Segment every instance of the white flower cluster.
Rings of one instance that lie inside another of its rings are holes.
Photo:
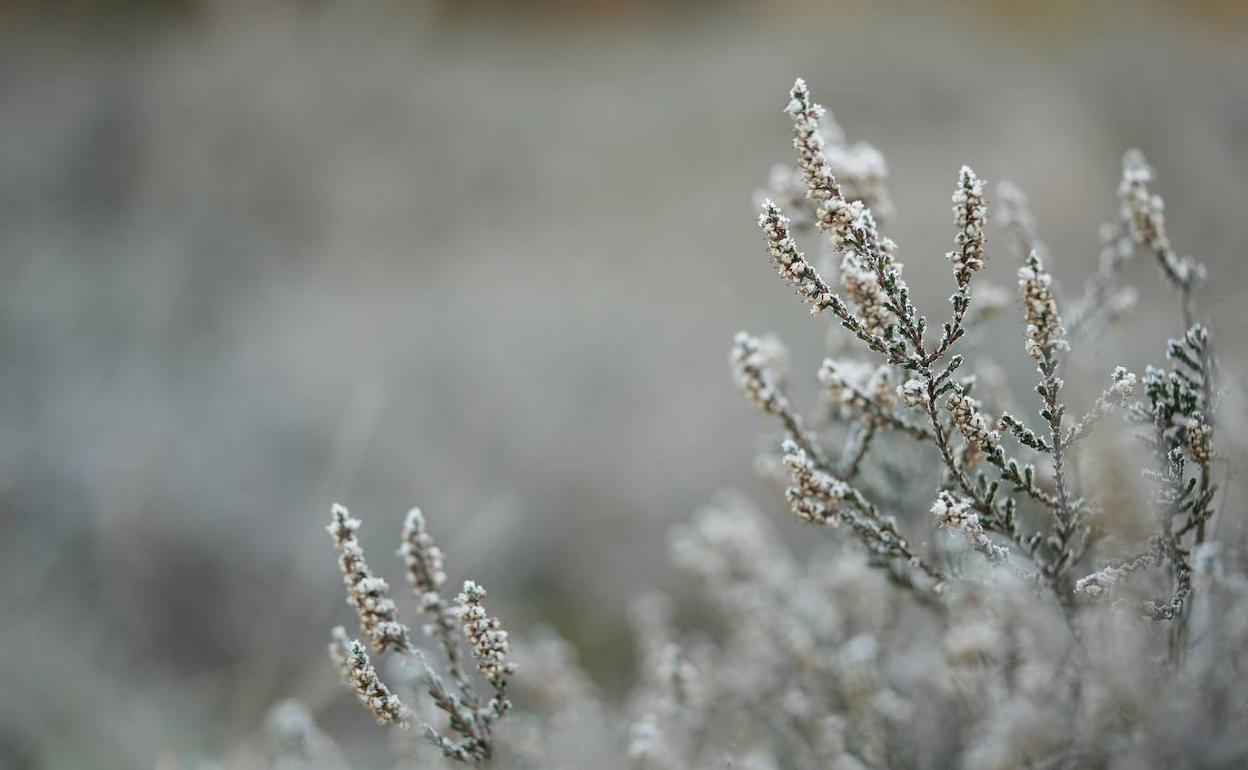
[[[772,261],[781,275],[795,288],[806,303],[810,305],[813,316],[833,305],[833,292],[798,249],[789,229],[790,221],[771,200],[766,200],[759,218],[759,225],[764,231]]]
[[[1194,461],[1203,466],[1208,467],[1213,460],[1214,452],[1212,446],[1212,438],[1213,430],[1209,424],[1201,423],[1188,428],[1186,432],[1187,445],[1190,454]]]
[[[1122,203],[1122,216],[1129,224],[1133,239],[1153,254],[1167,277],[1178,286],[1188,288],[1204,280],[1205,268],[1190,257],[1179,258],[1166,235],[1163,198],[1151,193],[1148,187],[1153,178],[1153,173],[1142,153],[1133,149],[1125,153],[1123,161],[1123,174],[1118,193]]]
[[[426,530],[425,520],[420,508],[414,508],[409,511],[404,523],[402,541],[399,554],[407,567],[409,581],[421,603],[421,611],[426,612],[436,612],[442,608],[443,600],[439,591],[446,581],[443,553]]]
[[[355,607],[362,632],[378,652],[390,649],[401,651],[409,650],[411,645],[408,628],[398,619],[397,607],[388,594],[388,585],[384,580],[373,576],[364,558],[364,554],[355,534],[361,524],[360,520],[352,518],[344,506],[335,503],[331,510],[331,522],[327,529],[334,541],[348,594],[348,603]]]
[[[890,380],[892,374],[887,366],[877,366],[858,360],[837,360],[826,358],[818,371],[818,380],[823,385],[830,400],[833,413],[840,417],[845,417],[860,411],[864,424],[879,426],[883,420],[872,410],[873,406],[886,410],[894,404],[895,392]]]
[[[1051,286],[1052,277],[1044,268],[1037,253],[1033,251],[1028,258],[1027,264],[1018,271],[1020,292],[1024,308],[1026,324],[1026,352],[1034,359],[1041,360],[1053,350],[1070,350]]]
[[[820,122],[826,113],[823,107],[810,101],[810,95],[805,81],[798,78],[790,93],[791,98],[785,112],[792,118],[794,134],[794,147],[797,151],[799,166],[806,182],[807,196],[814,200],[817,208],[816,221],[820,228],[826,230],[832,229],[831,214],[826,208],[829,202],[838,200],[844,203],[844,198],[828,164],[824,152],[824,139],[820,130]]]
[[[339,627],[334,630],[335,641],[330,646],[331,656],[338,665],[346,682],[353,690],[362,704],[372,713],[380,724],[405,723],[410,714],[399,698],[391,692],[377,674],[362,644],[357,640],[347,640],[344,630]]]
[[[408,628],[398,621],[396,604],[389,598],[387,583],[371,574],[355,535],[361,522],[350,517],[345,506],[334,505],[328,531],[333,537],[347,588],[348,602],[356,608],[362,631],[379,653],[392,650],[419,658],[424,686],[435,707],[449,716],[448,726],[454,738],[444,735],[427,722],[422,725],[426,739],[447,757],[470,763],[488,760],[493,752],[493,724],[508,714],[512,705],[506,696],[507,679],[516,667],[507,661],[508,642],[499,620],[487,616],[481,602],[486,592],[469,580],[453,608],[440,593],[446,579],[442,553],[427,532],[422,511],[413,508],[404,520],[403,537],[398,553],[405,561],[409,577],[424,613],[432,618],[425,631],[438,641],[457,692],[453,693],[410,641]],[[343,679],[380,721],[387,723],[406,723],[410,715],[384,685],[359,642],[349,639],[343,629],[336,628],[329,652]],[[477,693],[464,668],[461,645],[464,641],[494,692],[488,700]]]
[[[955,225],[959,231],[956,237],[957,250],[947,253],[947,258],[951,261],[960,275],[965,271],[974,272],[982,268],[984,263],[985,229],[987,210],[983,194],[983,183],[968,166],[962,166],[959,176],[959,183],[952,198],[955,217]]]
[[[875,276],[870,260],[882,259],[889,269],[901,270],[892,258],[895,245],[892,241],[879,235],[873,215],[862,202],[847,200],[833,174],[824,152],[825,143],[820,131],[820,121],[825,112],[822,106],[811,102],[808,88],[802,79],[797,79],[791,93],[791,99],[786,109],[793,122],[795,146],[807,186],[807,196],[816,202],[815,222],[819,229],[830,233],[834,250],[846,257],[842,267],[842,281],[868,321],[868,328],[875,335],[885,324],[873,319],[882,308]],[[875,253],[860,253],[864,248]]]
[[[1122,366],[1117,366],[1112,373],[1112,385],[1105,391],[1106,399],[1118,407],[1127,407],[1135,400],[1134,389],[1138,382],[1137,376]]]
[[[949,395],[946,403],[953,417],[954,423],[969,445],[976,451],[987,452],[1000,443],[1000,433],[990,428],[988,422],[980,411],[975,400],[961,392],[955,391]]]
[[[940,527],[964,533],[974,549],[983,554],[991,563],[999,563],[1008,559],[1009,551],[1006,547],[993,544],[985,532],[978,516],[974,511],[972,502],[964,498],[958,498],[947,491],[941,491],[930,509]]]
[[[868,333],[877,337],[887,336],[889,326],[892,322],[892,316],[886,305],[886,298],[874,272],[862,266],[856,255],[851,252],[845,254],[840,267],[840,283],[854,304],[863,327]]]
[[[1118,191],[1122,206],[1124,219],[1130,223],[1137,238],[1150,247],[1163,251],[1169,251],[1171,247],[1164,229],[1164,203],[1161,197],[1150,193],[1148,186],[1153,180],[1152,169],[1141,152],[1132,148],[1123,155],[1123,172]]]
[[[864,142],[849,143],[843,131],[822,106],[812,103],[805,81],[798,79],[790,93],[791,98],[786,110],[794,122],[794,146],[798,150],[801,190],[818,203],[842,195],[837,179],[848,185],[848,198],[861,201],[883,215],[892,214],[893,206],[885,185],[889,170],[884,156],[873,146]],[[799,186],[792,183],[792,175],[788,168],[782,167],[771,174],[771,190],[787,191]],[[824,194],[809,195],[812,186]]]
[[[463,590],[456,598],[463,627],[471,653],[476,661],[478,670],[496,687],[505,683],[507,676],[515,672],[515,665],[506,661],[509,650],[508,635],[498,618],[488,616],[482,603],[486,596],[485,589],[469,579],[464,583]]]
[[[897,396],[905,406],[913,408],[916,407],[926,407],[929,402],[929,397],[927,389],[925,385],[921,380],[914,378],[910,378],[897,388]]]
[[[824,524],[835,527],[839,522],[837,515],[837,507],[851,491],[850,486],[816,467],[807,454],[795,441],[788,439],[782,443],[783,462],[788,470],[792,484],[784,491],[794,513],[804,521]]]
[[[777,343],[771,343],[740,331],[734,337],[730,360],[735,380],[747,397],[759,410],[769,414],[781,414],[789,411],[789,403],[783,391],[781,371],[776,366],[777,360],[782,360]]]

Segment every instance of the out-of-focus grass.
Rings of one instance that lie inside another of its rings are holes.
[[[0,58],[0,599],[0,765],[135,767],[166,757],[216,753],[245,734],[271,699],[294,694],[332,711],[337,735],[370,728],[336,689],[322,653],[327,626],[346,617],[324,527],[331,500],[351,503],[377,567],[398,581],[394,549],[403,511],[419,502],[450,554],[452,579],[478,576],[516,630],[540,618],[568,634],[609,689],[629,675],[622,609],[634,590],[667,585],[661,532],[723,485],[754,486],[747,473],[758,427],[724,373],[728,338],[739,328],[780,331],[810,361],[822,334],[766,266],[748,197],[785,144],[784,89],[801,73],[854,136],[871,140],[889,156],[900,219],[889,227],[923,303],[938,315],[948,292],[943,254],[952,238],[948,200],[959,164],[969,162],[990,182],[1007,175],[1030,191],[1060,276],[1073,283],[1094,267],[1097,223],[1114,215],[1119,151],[1138,144],[1158,168],[1175,244],[1209,263],[1216,280],[1203,294],[1231,370],[1243,353],[1243,211],[1248,201],[1248,63],[1237,23],[1211,26],[1172,7],[1120,3],[1079,10],[1059,25],[980,6],[810,9],[794,4],[609,19],[601,25],[416,11],[253,10],[230,3],[163,21],[8,26]],[[1134,265],[1146,304],[1136,328],[1102,344],[1134,366],[1157,354],[1130,348],[1135,335],[1172,327],[1173,309],[1148,265]],[[992,246],[989,276],[1012,285],[1010,257]],[[1002,359],[1025,371],[1017,339],[999,340]]]

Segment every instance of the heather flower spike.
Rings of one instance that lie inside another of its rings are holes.
[[[361,522],[351,517],[344,506],[334,505],[328,530],[337,549],[350,603],[357,609],[361,630],[379,653],[415,654],[423,673],[422,681],[434,706],[445,714],[450,734],[426,722],[421,726],[425,739],[448,758],[474,765],[489,760],[494,753],[494,724],[509,713],[511,704],[507,697],[507,679],[517,669],[507,658],[509,643],[498,619],[485,616],[481,602],[486,592],[472,581],[467,581],[454,607],[441,594],[446,578],[443,553],[428,533],[422,512],[414,507],[405,518],[398,555],[402,558],[421,613],[429,619],[425,630],[438,644],[457,691],[452,692],[422,653],[414,648],[406,626],[399,622],[397,606],[389,596],[387,583],[371,574],[356,536]],[[360,641],[350,639],[340,626],[333,631],[329,654],[341,677],[380,724],[406,726],[414,715],[381,679]],[[479,695],[463,666],[465,646],[492,691],[488,699]]]
[[[403,652],[410,650],[411,644],[407,627],[398,621],[397,607],[389,595],[389,587],[385,581],[374,576],[364,558],[363,550],[355,535],[361,524],[360,520],[352,518],[345,507],[335,504],[331,512],[331,522],[327,529],[334,541],[339,557],[339,564],[347,589],[348,603],[355,607],[359,619],[361,632],[377,652],[392,650]]]

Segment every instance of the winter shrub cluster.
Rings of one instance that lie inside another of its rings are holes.
[[[626,703],[602,699],[568,644],[548,629],[519,629],[514,640],[486,606],[486,590],[472,581],[448,591],[443,558],[417,509],[408,514],[399,551],[424,626],[422,635],[404,624],[390,586],[372,571],[354,534],[362,523],[336,506],[329,527],[359,631],[334,630],[330,651],[346,686],[392,736],[398,767],[428,767],[444,761],[526,768],[829,768],[1228,768],[1248,766],[1248,600],[1243,513],[1218,489],[1228,470],[1218,451],[1221,408],[1215,334],[1204,326],[1197,296],[1205,268],[1173,247],[1152,171],[1138,151],[1126,153],[1119,190],[1120,217],[1102,228],[1100,266],[1083,287],[1059,287],[1023,192],[1003,181],[993,196],[973,170],[964,166],[953,184],[949,306],[931,323],[915,304],[903,273],[902,248],[884,233],[891,209],[882,154],[846,137],[799,79],[788,102],[797,165],[776,168],[759,199],[762,242],[774,266],[816,318],[811,334],[828,334],[828,357],[798,370],[776,338],[737,333],[730,351],[731,372],[748,402],[775,422],[776,435],[757,467],[789,504],[795,520],[772,520],[739,496],[722,496],[669,534],[670,558],[697,588],[714,631],[692,632],[661,595],[641,596],[631,608],[640,675]],[[1090,403],[1071,396],[1064,380],[1090,339],[1130,317],[1137,298],[1123,271],[1134,260],[1151,260],[1174,296],[1175,339],[1157,341],[1155,364],[1140,372],[1107,365]],[[270,741],[247,756],[284,767],[341,767],[348,760],[296,704],[285,703],[269,719]],[[988,338],[1017,340],[1016,351],[1035,365],[1031,387],[1015,392],[978,344]],[[799,522],[818,529],[821,545],[799,560],[784,544],[780,531]],[[800,412],[787,387],[797,371],[822,385],[816,408]],[[1011,288],[991,284],[986,274],[1014,276]]]

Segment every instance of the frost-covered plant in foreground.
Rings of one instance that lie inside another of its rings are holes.
[[[1061,291],[1024,195],[1008,182],[998,186],[997,205],[1008,254],[992,249],[987,185],[967,166],[954,179],[950,309],[931,329],[903,277],[902,250],[882,230],[890,209],[883,156],[865,144],[851,145],[799,79],[787,104],[798,164],[773,171],[759,217],[767,254],[813,315],[833,320],[832,355],[811,369],[824,394],[815,417],[803,416],[789,390],[788,356],[776,338],[739,333],[729,355],[734,378],[751,404],[779,425],[773,450],[758,462],[802,524],[836,530],[802,559],[783,544],[783,526],[738,496],[724,495],[669,535],[670,557],[700,595],[712,631],[684,628],[674,605],[661,596],[641,596],[632,609],[640,676],[625,704],[604,702],[564,641],[547,629],[513,642],[481,604],[486,592],[469,580],[453,605],[443,596],[444,562],[417,510],[407,518],[400,550],[440,666],[422,662],[422,686],[439,717],[422,718],[408,682],[387,686],[361,642],[336,629],[331,652],[346,682],[378,721],[401,731],[422,722],[427,745],[449,760],[538,768],[1147,768],[1248,767],[1248,597],[1242,515],[1219,490],[1221,411],[1214,346],[1195,299],[1205,268],[1172,247],[1151,170],[1137,151],[1125,157],[1118,219],[1103,228],[1100,267],[1079,292]],[[1081,350],[1128,312],[1135,296],[1123,274],[1137,252],[1155,263],[1178,300],[1181,333],[1156,351],[1163,364],[1134,373],[1119,365],[1101,374],[1100,394],[1081,406],[1064,380],[1078,370]],[[377,654],[419,655],[385,582],[371,573],[354,534],[361,523],[336,506],[330,528],[362,637]],[[976,343],[989,333],[1017,338],[1018,356],[1036,369],[1031,391],[1014,394]],[[1014,274],[1019,315],[1014,322],[1003,316],[1005,290],[986,282],[989,272]],[[398,744],[412,764],[438,761],[410,740]],[[299,750],[327,739],[299,720]],[[818,265],[798,246],[798,238],[817,240]],[[1142,492],[1122,471],[1145,465]],[[511,708],[509,680],[521,705]]]
[[[423,672],[423,685],[434,706],[445,716],[445,730],[422,719],[421,726],[425,738],[447,757],[466,762],[488,761],[494,750],[494,724],[508,713],[507,683],[516,666],[508,660],[509,638],[498,618],[489,616],[483,604],[487,592],[469,579],[451,606],[440,591],[446,580],[441,551],[426,531],[422,511],[412,508],[405,521],[399,553],[408,568],[408,576],[422,613],[427,616],[426,634],[436,640],[453,683],[451,688],[411,643],[408,629],[397,620],[397,611],[384,580],[372,576],[355,535],[361,524],[342,505],[334,505],[328,530],[338,550],[349,602],[358,610],[361,634],[373,640],[373,647],[380,653],[390,649],[401,654],[415,654]],[[382,681],[360,640],[351,640],[343,627],[334,628],[329,652],[345,683],[381,724],[407,727],[415,718],[410,708]],[[466,670],[462,644],[491,690],[488,698],[479,693]]]

